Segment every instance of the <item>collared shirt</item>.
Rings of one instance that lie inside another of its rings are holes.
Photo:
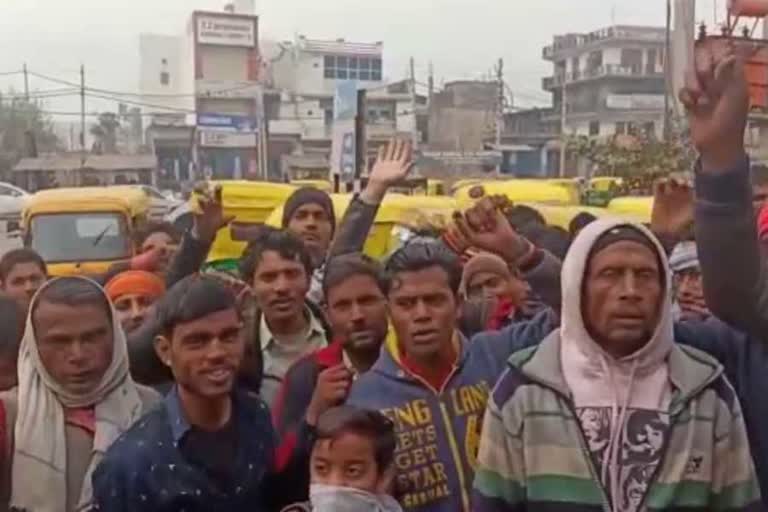
[[[296,339],[290,343],[277,339],[271,332],[264,316],[262,316],[260,326],[260,336],[264,368],[260,397],[271,407],[275,402],[284,377],[290,367],[301,358],[326,346],[328,342],[323,326],[309,308],[305,308],[305,315],[310,321],[306,332],[296,335]]]
[[[175,386],[161,404],[146,415],[115,442],[94,474],[93,481],[95,509],[110,512],[198,512],[220,510],[235,512],[258,512],[264,510],[265,491],[263,481],[272,467],[276,442],[268,410],[260,400],[240,392],[233,393],[232,420],[221,431],[214,433],[205,432],[188,424]]]

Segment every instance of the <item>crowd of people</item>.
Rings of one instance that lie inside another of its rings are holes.
[[[137,256],[99,276],[49,278],[45,262],[29,248],[7,252],[0,261],[0,445],[0,510],[27,512],[335,511],[342,512],[650,511],[763,511],[768,503],[768,271],[768,211],[761,182],[753,183],[743,141],[749,102],[742,64],[732,54],[699,60],[680,96],[688,110],[691,139],[700,154],[693,186],[672,181],[658,184],[651,226],[583,214],[574,219],[568,231],[548,227],[539,214],[499,197],[482,197],[471,209],[456,213],[447,227],[416,233],[381,262],[361,253],[383,197],[413,166],[410,143],[394,140],[382,149],[364,188],[337,223],[330,197],[317,189],[300,188],[285,202],[281,229],[263,227],[251,239],[235,272],[209,270],[203,265],[217,232],[233,221],[224,214],[219,190],[203,190],[192,228],[181,235],[165,224],[147,226],[135,240]]]

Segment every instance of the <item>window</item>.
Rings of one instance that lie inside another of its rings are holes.
[[[618,135],[625,135],[627,132],[627,127],[625,122],[617,122],[615,126],[615,134]]]
[[[599,121],[590,121],[589,126],[589,134],[590,136],[594,136],[599,135],[600,131],[600,125]]]
[[[378,58],[373,58],[345,56],[324,56],[324,77],[327,79],[378,81],[382,81],[382,61]]]
[[[643,56],[643,50],[639,49],[625,48],[621,50],[621,67],[628,69],[634,74],[638,74],[642,72]]]
[[[22,194],[20,191],[12,188],[1,185],[0,186],[0,196],[20,197]]]
[[[131,254],[131,242],[124,218],[120,214],[106,213],[90,213],[86,214],[44,214],[35,216],[31,223],[31,247],[48,262],[67,262],[127,259]]]
[[[324,56],[324,77],[327,79],[334,79],[336,76],[336,60],[334,56]]]
[[[648,122],[644,123],[643,127],[644,133],[647,137],[651,138],[655,136],[655,123],[651,121],[652,122]]]
[[[161,61],[161,66],[160,81],[161,85],[165,86],[169,85],[170,79],[170,75],[167,69],[168,65],[168,62],[166,58],[162,58]]]

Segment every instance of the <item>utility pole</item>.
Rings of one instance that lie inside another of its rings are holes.
[[[412,118],[412,147],[414,151],[418,148],[419,142],[419,135],[418,126],[416,85],[415,70],[415,62],[413,56],[410,59],[410,85]]]
[[[496,75],[498,91],[497,96],[495,132],[495,142],[496,150],[502,155],[501,149],[504,118],[504,105],[505,101],[504,88],[504,77],[503,72],[504,62],[502,58],[499,58],[496,71]],[[497,175],[501,174],[502,158],[497,165]]]
[[[673,82],[671,74],[671,35],[672,9],[671,0],[666,0],[666,23],[665,44],[664,67],[665,83],[664,106],[664,115],[663,134],[665,142],[669,142],[671,138],[671,118],[670,101],[671,91],[673,87]]]
[[[434,92],[434,69],[433,64],[430,60],[429,64],[428,89],[428,99],[429,105],[431,105],[432,99]]]
[[[28,71],[26,63],[24,63],[23,68],[24,81],[24,85],[25,99],[28,104],[30,101],[29,83],[28,78]]]
[[[81,85],[80,89],[81,105],[81,130],[80,134],[81,160],[81,167],[85,166],[86,155],[85,142],[85,132],[86,128],[85,113],[85,69],[83,64],[81,64],[80,71]]]
[[[567,125],[566,121],[567,115],[567,89],[566,84],[567,72],[565,69],[561,77],[562,83],[560,108],[561,106],[560,119],[560,127],[561,131],[560,146],[560,156],[559,175],[561,178],[565,176],[567,152]]]

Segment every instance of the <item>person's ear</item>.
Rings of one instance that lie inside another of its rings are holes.
[[[376,490],[378,495],[386,495],[393,496],[395,491],[394,486],[396,472],[396,468],[393,462],[384,472],[380,474]]]
[[[171,340],[164,335],[157,335],[154,340],[154,347],[156,354],[162,363],[169,368],[171,368]]]

